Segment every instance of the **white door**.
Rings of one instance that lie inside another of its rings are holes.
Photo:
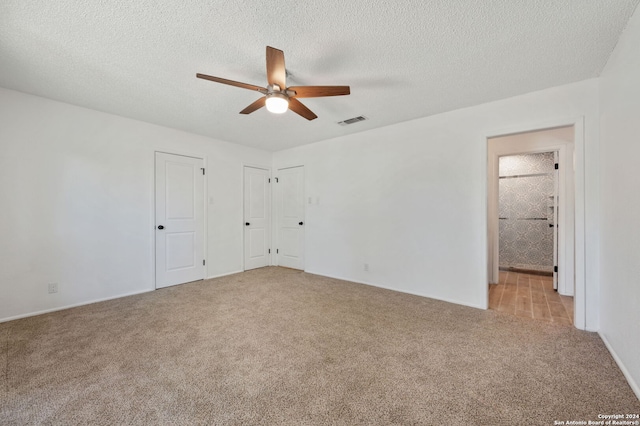
[[[204,172],[203,159],[156,152],[156,159],[156,271],[156,288],[160,288],[197,280],[204,279]]]
[[[269,252],[270,248],[270,209],[269,170],[251,167],[244,167],[244,264],[244,269],[247,270],[268,266],[270,258]]]
[[[553,277],[553,288],[557,291],[559,287],[558,260],[558,228],[559,206],[559,181],[558,170],[557,167],[554,171],[554,191],[551,208],[552,210],[553,232],[553,262],[554,266]],[[559,154],[556,150],[554,153],[554,162],[556,166],[559,166]]]
[[[300,166],[278,170],[278,175],[276,179],[277,223],[277,257],[278,265],[295,269],[304,270],[304,168]]]

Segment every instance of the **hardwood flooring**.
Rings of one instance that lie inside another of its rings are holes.
[[[573,297],[560,295],[553,288],[552,277],[542,276],[513,272],[500,271],[500,279],[498,284],[489,284],[489,308],[522,317],[526,317],[544,321],[567,325],[572,325],[574,316]]]

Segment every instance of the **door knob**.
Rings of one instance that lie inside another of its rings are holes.
[[[250,226],[250,223],[248,222],[245,223],[246,226]]]
[[[303,225],[305,224],[301,221],[300,223],[299,221],[299,225]]]
[[[159,225],[157,228],[160,230],[164,229],[164,226],[163,225]]]

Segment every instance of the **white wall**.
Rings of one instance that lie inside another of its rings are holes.
[[[204,156],[207,166],[208,199],[213,196],[213,204],[208,205],[207,275],[214,276],[242,270],[242,163],[271,165],[271,154],[262,151],[74,106],[0,88],[0,320],[91,301],[151,290],[154,286],[154,150]],[[59,283],[59,293],[47,294],[47,283]]]
[[[306,204],[306,271],[343,278],[477,307],[485,307],[487,302],[487,150],[486,137],[543,127],[549,122],[585,116],[584,144],[576,147],[576,154],[585,158],[584,166],[589,172],[586,177],[583,199],[579,201],[588,221],[575,224],[586,228],[586,263],[597,263],[597,211],[598,177],[597,173],[598,139],[597,80],[590,80],[474,107],[455,111],[274,153],[274,168],[302,164],[306,167],[306,197],[312,197],[314,204]],[[597,275],[587,275],[588,329],[597,329]],[[370,265],[369,273],[362,270],[365,262]]]
[[[636,394],[640,399],[640,273],[640,167],[640,52],[638,48],[640,41],[640,8],[630,20],[603,72],[600,81],[601,153],[601,232],[600,269],[601,292],[600,333],[608,344],[633,386]]]
[[[209,206],[208,257],[209,277],[242,270],[242,163],[270,165],[269,153],[11,91],[0,89],[0,199],[2,203],[0,254],[1,319],[153,289],[153,154],[155,150],[203,155],[208,162],[208,196],[215,202]],[[306,271],[354,280],[477,307],[486,307],[486,138],[517,128],[530,130],[551,120],[585,116],[585,147],[576,147],[578,155],[585,156],[587,168],[598,158],[597,80],[591,80],[292,149],[274,154],[274,167],[302,164],[306,165],[306,192],[315,202],[306,206]],[[597,216],[597,173],[587,174],[586,202],[587,228],[587,265],[597,263]],[[589,312],[596,311],[597,276],[588,275]],[[48,295],[45,284],[59,282],[60,293]],[[597,329],[597,315],[593,314],[586,328]],[[370,272],[363,271],[363,263],[370,264]]]

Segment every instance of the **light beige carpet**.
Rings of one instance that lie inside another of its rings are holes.
[[[44,424],[233,424],[350,425],[355,424],[552,425],[555,420],[597,420],[598,414],[640,413],[640,404],[598,336],[568,327],[538,322],[280,268],[272,267],[0,324],[0,425]]]

